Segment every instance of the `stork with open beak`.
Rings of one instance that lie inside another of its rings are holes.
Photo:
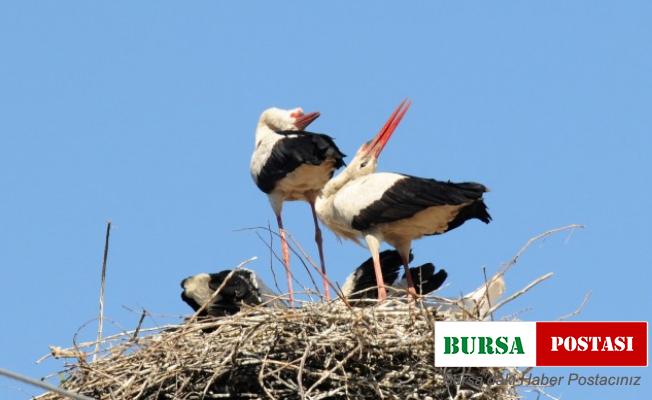
[[[472,182],[458,183],[445,182],[395,173],[376,173],[378,157],[412,103],[405,100],[398,107],[374,139],[362,145],[346,169],[326,184],[316,202],[317,213],[322,222],[339,236],[356,241],[364,237],[373,259],[379,300],[387,298],[379,256],[380,243],[384,241],[393,246],[401,256],[407,279],[409,293],[413,296],[417,295],[409,269],[411,242],[424,236],[442,234],[461,225],[467,220],[475,218],[487,223],[491,220],[482,196],[488,190],[484,185]]]
[[[276,108],[271,108],[264,111],[260,117],[256,130],[255,146],[250,165],[251,174],[258,188],[268,195],[269,200],[276,217],[281,241],[283,262],[286,272],[290,305],[293,306],[293,293],[289,249],[281,215],[284,201],[300,200],[307,201],[311,208],[315,230],[315,239],[318,248],[325,298],[329,300],[329,292],[323,248],[322,236],[315,208],[315,201],[319,192],[333,175],[334,171],[344,165],[343,159],[345,155],[341,152],[330,136],[303,130],[320,116],[318,112],[304,113],[301,108],[287,110]]]

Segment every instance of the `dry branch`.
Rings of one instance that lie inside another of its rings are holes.
[[[104,303],[105,293],[106,279],[107,259],[108,261],[109,244],[111,225],[111,221],[107,221],[104,246],[102,262],[101,273],[101,281],[99,299],[98,327],[97,334],[97,346],[93,357],[93,361],[97,360],[96,359],[96,355],[99,350],[99,344],[102,339],[103,330],[104,314]]]

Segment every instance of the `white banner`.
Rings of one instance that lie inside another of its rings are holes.
[[[524,367],[536,365],[536,322],[435,322],[435,367]]]

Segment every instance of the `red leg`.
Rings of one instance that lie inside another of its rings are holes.
[[[404,268],[407,279],[408,289],[408,294],[411,295],[414,299],[418,299],[418,297],[414,284],[409,268],[408,264],[404,262]]]
[[[387,294],[386,289],[384,283],[380,261],[379,257],[379,253],[380,241],[374,236],[369,234],[365,236],[368,247],[372,255],[374,265],[374,269],[378,290],[378,298],[379,302],[383,302],[387,298]]]
[[[418,297],[415,287],[413,279],[409,269],[409,260],[411,247],[411,243],[407,242],[395,247],[399,253],[402,259],[403,264],[408,286],[408,295],[416,300]]]
[[[290,307],[294,307],[294,299],[293,292],[292,279],[290,267],[290,259],[289,248],[287,240],[280,213],[277,216],[277,220],[281,242],[282,252],[283,261],[286,273],[287,281],[287,285],[289,293],[289,299]]]
[[[323,250],[323,244],[322,235],[319,223],[314,204],[314,201],[309,201],[312,213],[315,229],[315,240],[317,244],[319,255],[322,278],[325,300],[328,301],[330,300],[330,289],[327,278],[325,262]]]

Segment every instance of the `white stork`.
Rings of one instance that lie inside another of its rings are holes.
[[[376,281],[374,267],[373,258],[370,258],[363,263],[347,278],[342,287],[342,293],[349,301],[351,305],[355,306],[364,304],[364,299],[377,299]],[[441,269],[435,273],[435,266],[431,263],[427,263],[420,266],[410,268],[410,273],[414,283],[417,293],[423,295],[430,293],[438,289],[443,284],[447,277],[446,271]],[[398,252],[394,250],[385,250],[379,254],[383,280],[387,286],[396,289],[405,289],[407,286],[407,277],[405,274],[401,277],[399,270],[403,263],[402,258]],[[412,261],[412,254],[410,254],[410,261]]]
[[[408,280],[408,291],[416,298],[416,292],[409,272],[409,257],[412,241],[426,235],[442,234],[461,225],[467,220],[475,218],[487,223],[491,220],[482,196],[488,189],[481,184],[472,182],[460,183],[445,182],[395,173],[376,173],[377,160],[382,150],[411,103],[403,101],[373,140],[361,146],[347,168],[326,184],[316,202],[316,210],[321,221],[339,236],[357,241],[363,237],[373,257],[379,300],[385,299],[386,295],[379,257],[380,242],[384,241],[393,246],[401,256]]]
[[[182,280],[181,285],[183,290],[181,297],[195,312],[211,300],[214,293],[220,286],[224,285],[218,294],[199,316],[211,316],[218,317],[236,314],[240,311],[243,304],[254,306],[263,304],[284,307],[286,306],[273,291],[259,279],[253,271],[244,268],[234,271],[231,275],[232,270],[224,270],[214,274],[201,273]],[[231,277],[228,282],[223,283],[230,273]]]
[[[276,217],[281,241],[283,261],[286,272],[290,304],[293,305],[293,296],[289,250],[281,216],[283,201],[303,200],[308,202],[311,208],[315,230],[315,239],[318,248],[325,296],[329,300],[329,290],[322,244],[322,236],[315,210],[315,200],[320,190],[333,175],[334,171],[344,165],[343,159],[345,156],[338,148],[331,137],[327,135],[303,131],[307,126],[320,116],[318,112],[304,113],[301,108],[287,110],[271,108],[264,111],[260,117],[256,130],[255,146],[250,165],[251,174],[258,188],[268,195],[269,200]]]

